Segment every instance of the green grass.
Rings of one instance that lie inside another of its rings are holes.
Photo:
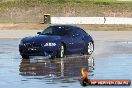
[[[122,17],[132,17],[131,12],[132,14],[132,1],[126,1],[108,0],[0,0],[0,22],[39,22],[43,20],[43,14],[47,14],[46,13],[53,15],[52,16],[72,16],[90,17],[103,16]],[[26,14],[23,14],[24,13]]]
[[[39,6],[45,4],[64,4],[64,3],[79,4],[79,3],[82,4],[92,4],[101,5],[105,5],[120,4],[132,4],[132,2],[128,1],[124,1],[110,0],[7,0],[9,1],[4,0],[2,1],[0,1],[0,8],[5,8],[18,7],[16,8],[25,7],[32,7]]]

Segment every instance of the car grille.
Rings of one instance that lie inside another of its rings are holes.
[[[26,45],[25,43],[26,47],[32,48],[33,47],[42,47],[42,44],[34,43],[26,43]]]

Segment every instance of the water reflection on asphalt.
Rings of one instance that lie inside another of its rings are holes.
[[[96,41],[95,44],[95,51],[92,56],[70,56],[65,58],[59,59],[61,58],[55,59],[47,59],[43,57],[32,57],[29,59],[22,59],[20,55],[19,56],[18,45],[21,39],[0,39],[0,87],[3,88],[54,88],[65,87],[76,88],[80,88],[81,86],[78,81],[78,79],[81,75],[81,68],[83,67],[89,71],[90,79],[128,79],[132,80],[132,70],[131,72],[132,64],[132,43],[130,42],[123,42],[125,41],[119,42],[114,42],[108,41],[110,42],[100,41]],[[117,87],[108,87],[111,88],[117,88]],[[98,87],[94,86],[95,87],[89,87],[91,88]],[[128,87],[126,88],[132,88],[130,87],[132,86]],[[119,87],[118,88],[122,88],[123,87]]]
[[[64,58],[60,59],[60,58],[52,60],[50,59],[40,59],[36,58],[26,59],[22,59],[20,65],[19,72],[20,70],[20,75],[23,76],[28,76],[32,77],[29,79],[36,79],[36,76],[38,80],[38,76],[44,76],[39,78],[39,79],[44,80],[46,79],[46,83],[54,83],[58,82],[67,83],[77,82],[79,77],[81,76],[81,68],[83,67],[88,70],[90,75],[88,76],[93,76],[94,70],[94,61],[93,57],[85,56],[81,56],[83,57],[69,58],[71,57],[67,58]]]

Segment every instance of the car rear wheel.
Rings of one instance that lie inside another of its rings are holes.
[[[65,48],[63,44],[61,44],[60,47],[57,57],[59,58],[63,58],[64,56]]]
[[[90,55],[92,54],[94,50],[94,46],[93,42],[89,42],[87,46],[87,54]]]
[[[29,56],[26,55],[22,55],[22,58],[25,59],[29,59]]]

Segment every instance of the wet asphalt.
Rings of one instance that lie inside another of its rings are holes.
[[[60,88],[58,87],[64,88],[62,87],[78,88],[82,87],[79,82],[78,80],[81,75],[81,68],[83,67],[88,70],[90,79],[128,79],[132,80],[132,69],[131,71],[132,65],[132,42],[120,41],[95,41],[95,52],[90,56],[84,56],[76,55],[70,56],[60,59],[61,58],[53,59],[48,59],[44,57],[30,57],[30,59],[22,59],[20,55],[19,56],[18,45],[21,39],[0,39],[0,87],[3,88]],[[127,86],[129,87],[116,87],[114,88],[131,88],[131,86]],[[93,87],[89,87],[92,88],[104,88],[95,86]],[[113,88],[115,87],[114,86],[110,87],[107,88]]]

